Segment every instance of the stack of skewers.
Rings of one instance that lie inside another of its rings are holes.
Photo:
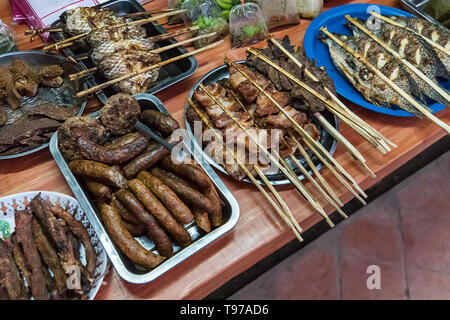
[[[159,54],[167,50],[204,38],[212,37],[214,33],[198,36],[157,49],[156,42],[195,31],[195,27],[186,28],[173,33],[147,37],[146,29],[142,25],[182,12],[183,10],[170,11],[153,17],[131,21],[127,21],[127,16],[120,16],[112,9],[99,9],[87,7],[78,7],[66,11],[63,15],[65,22],[64,31],[72,36],[63,40],[44,47],[44,51],[64,48],[76,44],[89,50],[89,57],[96,67],[71,75],[72,80],[84,77],[94,72],[100,72],[108,81],[90,90],[80,92],[76,95],[80,97],[112,85],[117,92],[135,94],[147,91],[157,81],[160,67],[214,47],[222,42],[216,42],[209,46],[163,61]],[[44,31],[61,31],[61,29],[48,30]]]

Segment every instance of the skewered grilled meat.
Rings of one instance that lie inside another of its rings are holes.
[[[45,86],[52,87],[56,88],[61,86],[63,82],[63,78],[60,76],[62,76],[64,72],[63,68],[58,65],[48,65],[50,66],[45,66],[41,68],[38,72],[38,79],[39,83],[44,85]]]
[[[389,16],[389,18],[411,29],[421,35],[435,42],[447,50],[450,50],[450,32],[446,29],[441,27],[426,20],[415,17]],[[434,47],[431,47],[444,65],[447,71],[450,72],[450,56],[444,52]]]
[[[113,10],[108,8],[103,8],[99,9],[91,7],[77,7],[70,9],[63,13],[62,18],[66,23],[66,30],[69,34],[73,35],[77,35],[83,33],[88,32],[96,28],[124,23],[125,21],[124,17],[119,17],[117,13]]]
[[[143,38],[136,39],[125,39],[117,41],[108,41],[101,44],[94,48],[91,54],[91,58],[95,64],[99,63],[105,58],[110,56],[119,51],[125,50],[132,51],[149,51],[154,48],[154,44],[150,40]]]
[[[408,101],[401,96],[379,77],[368,69],[363,63],[356,59],[330,38],[322,40],[328,45],[331,57],[335,65],[362,94],[366,99],[372,103],[389,108],[393,105],[398,105],[403,109],[420,117],[422,116]],[[419,95],[415,82],[397,61],[385,50],[381,50],[374,41],[366,39],[342,35],[337,35],[341,40],[368,60],[372,65],[377,66],[381,72],[408,94],[415,96]]]
[[[437,77],[450,78],[450,76],[442,62],[436,55],[429,45],[421,38],[403,28],[392,25],[381,21],[378,28],[372,27],[370,31],[383,41],[392,49],[397,52],[400,56],[408,61],[418,69],[439,87]],[[422,93],[434,100],[446,106],[449,106],[449,102],[411,70],[405,66],[405,69],[418,85]],[[349,25],[353,32],[354,36],[359,38],[368,39],[368,36],[355,26],[349,22]],[[379,47],[377,51],[382,51],[382,46],[375,42],[371,47]],[[354,20],[366,26],[366,21],[362,19],[358,18]],[[368,22],[370,26],[370,20]]]
[[[144,39],[146,36],[146,30],[141,26],[136,25],[130,26],[114,27],[110,25],[91,31],[87,37],[86,36],[87,41],[92,48],[96,48],[97,47],[105,44],[105,43],[136,39]]]
[[[20,59],[16,58],[12,62],[9,66],[9,70],[13,78],[14,86],[18,93],[23,96],[34,97],[36,94],[38,86],[38,78],[37,73],[33,70],[29,64]]]

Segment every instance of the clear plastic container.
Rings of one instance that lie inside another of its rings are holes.
[[[319,15],[322,9],[323,5],[323,0],[296,0],[297,4],[298,14],[303,18],[309,19],[313,19]]]
[[[264,40],[268,35],[268,30],[262,13],[258,5],[254,3],[247,3],[235,6],[230,11],[229,18],[230,24],[231,44],[232,48],[246,46]]]
[[[301,23],[298,15],[297,0],[258,0],[257,2],[260,8],[269,30],[278,27],[288,25]]]
[[[171,9],[180,10],[185,0],[168,0],[168,8]],[[168,24],[170,24],[170,25],[183,23],[183,20],[181,15],[179,14],[171,16],[168,17]]]
[[[215,0],[185,0],[182,5],[182,9],[187,9],[187,12],[183,13],[182,17],[186,26],[196,25],[200,27],[197,35],[201,35],[216,32],[215,36],[195,41],[193,45],[197,48],[204,46],[211,43],[219,37],[227,34],[229,30],[229,26],[220,8],[217,4]]]
[[[15,40],[15,35],[12,29],[1,21],[0,19],[0,54],[1,54],[12,51],[18,51]]]

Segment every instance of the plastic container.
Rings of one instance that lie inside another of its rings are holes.
[[[296,0],[258,0],[258,5],[261,9],[261,11],[266,22],[267,27],[270,31],[270,29],[282,26],[301,23],[298,14],[297,4]]]
[[[296,0],[297,4],[298,13],[300,17],[308,19],[313,19],[319,15],[323,7],[323,0]]]
[[[230,11],[229,18],[230,24],[231,44],[232,48],[246,46],[263,40],[268,36],[268,31],[265,20],[258,5],[254,3],[246,3],[233,7]]]
[[[16,51],[18,50],[16,45],[14,32],[13,31],[10,27],[5,24],[0,19],[0,54],[6,53],[12,51]]]
[[[181,9],[182,5],[183,4],[185,0],[168,0],[168,8],[177,10]],[[168,17],[168,24],[170,25],[183,23],[183,20],[181,15],[179,14],[171,16]]]

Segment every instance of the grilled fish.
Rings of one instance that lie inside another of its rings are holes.
[[[330,38],[327,37],[321,40],[329,47],[330,55],[334,64],[366,99],[373,104],[389,108],[396,105],[403,109],[420,117],[424,117],[408,101],[399,94],[381,78],[371,71],[361,62]],[[372,40],[363,38],[336,34],[337,37],[355,51],[368,60],[368,62],[379,70],[399,87],[411,96],[420,96],[419,90],[415,82],[394,57]]]
[[[393,20],[438,44],[450,52],[450,32],[446,29],[432,23],[426,20],[414,17],[391,16],[387,17]],[[436,54],[440,59],[444,65],[447,71],[450,72],[450,56],[444,52],[439,49],[432,47]]]
[[[90,7],[75,7],[77,8],[70,9],[63,13],[62,18],[66,23],[66,32],[72,35],[77,35],[83,33],[92,31],[95,28],[102,28],[102,27],[120,24],[126,22],[124,18],[119,16],[114,10],[106,8],[102,9],[97,9]]]
[[[116,41],[112,41],[106,42],[93,49],[91,54],[91,58],[96,65],[102,60],[107,57],[119,51],[125,50],[132,51],[149,51],[154,48],[154,44],[150,40],[142,38],[137,39],[129,39]]]
[[[104,27],[100,29],[91,31],[86,39],[90,46],[95,48],[96,47],[106,43],[107,42],[115,42],[124,40],[137,39],[144,39],[146,36],[146,30],[142,26],[134,25],[133,26],[111,27]]]
[[[403,28],[395,26],[379,20],[366,20],[355,18],[359,23],[368,27],[374,35],[387,44],[388,46],[413,65],[438,86],[440,86],[437,78],[441,77],[448,79],[449,75],[442,62],[426,42],[418,36],[411,32]],[[435,90],[410,69],[406,67],[404,68],[416,82],[421,89],[421,92],[432,99],[446,106],[450,106],[450,103]],[[369,38],[365,33],[349,22],[349,26],[352,30],[355,37],[359,37],[367,39]],[[375,24],[379,22],[379,27]]]
[[[138,71],[162,61],[158,54],[154,54],[147,51],[140,51],[136,50],[132,51],[125,50],[121,50],[105,58],[98,63],[98,68],[108,80],[115,79],[132,72]],[[159,76],[159,69],[157,68],[142,74],[123,80],[114,86],[117,91],[125,93],[134,94],[145,92],[152,86]]]

